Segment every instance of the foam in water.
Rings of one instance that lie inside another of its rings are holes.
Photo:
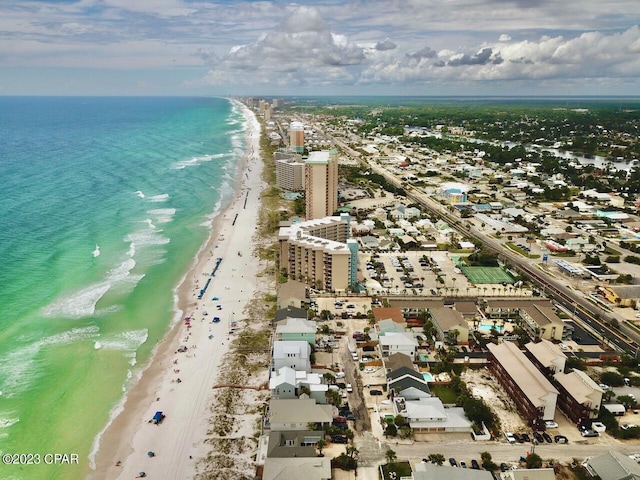
[[[139,190],[134,193],[140,198],[145,198],[145,194],[141,191]]]
[[[218,153],[220,154],[208,155],[204,155],[192,158],[188,160],[183,160],[178,162],[173,168],[180,170],[189,167],[197,166],[202,163],[211,161],[215,159],[222,158],[228,155],[228,153]]]
[[[147,211],[148,214],[156,217],[156,223],[162,224],[171,222],[176,212],[176,208],[166,208],[162,209],[155,209]]]
[[[149,201],[155,203],[166,202],[169,198],[169,194],[157,194],[159,195],[155,195],[150,198]]]
[[[5,393],[5,398],[11,398],[16,394],[27,389],[37,378],[40,374],[40,366],[36,359],[37,355],[43,347],[65,345],[78,342],[94,340],[99,334],[99,329],[96,325],[79,328],[75,328],[56,334],[17,348],[6,353],[0,359],[0,386]]]
[[[101,253],[100,248],[96,243],[95,250],[93,252],[93,256],[94,258],[100,256]]]
[[[12,415],[7,415],[6,417],[2,416],[0,416],[0,429],[8,428],[15,424],[19,422],[19,418],[16,417]]]
[[[142,329],[140,330],[132,330],[106,336],[101,336],[99,341],[100,349],[104,350],[113,351],[134,352],[143,344],[148,340],[148,329]]]
[[[95,313],[96,304],[106,293],[111,288],[111,284],[106,281],[90,285],[80,290],[62,297],[47,306],[43,310],[43,314],[48,317],[79,318],[91,316]]]

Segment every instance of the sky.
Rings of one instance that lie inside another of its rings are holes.
[[[640,95],[640,0],[382,0],[254,1],[214,0],[1,0],[0,5],[0,95],[244,95],[261,96],[316,95],[527,95]]]

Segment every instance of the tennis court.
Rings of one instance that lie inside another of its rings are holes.
[[[505,283],[512,284],[516,281],[510,274],[500,267],[486,267],[472,266],[474,267],[460,265],[459,267],[471,283],[476,284],[498,284]]]

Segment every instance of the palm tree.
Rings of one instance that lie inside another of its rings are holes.
[[[385,453],[385,457],[387,461],[388,465],[390,463],[394,463],[397,458],[397,456],[396,452],[390,449],[388,449]]]
[[[435,454],[429,454],[427,458],[428,458],[429,462],[430,462],[437,465],[442,466],[445,460],[445,459],[444,455],[437,453],[433,453]]]
[[[355,446],[351,445],[347,445],[345,451],[347,456],[350,458],[354,459],[358,457],[359,453],[359,451]]]
[[[326,448],[327,443],[326,440],[325,440],[321,438],[316,443],[316,448],[317,448],[319,453],[318,455],[319,457],[323,457],[322,451],[325,446]]]

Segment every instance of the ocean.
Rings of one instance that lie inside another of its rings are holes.
[[[0,466],[0,479],[80,479],[95,452],[96,439],[122,402],[125,393],[175,318],[175,290],[207,237],[212,219],[232,198],[237,162],[245,151],[245,121],[239,106],[224,98],[0,97],[0,362],[0,452],[39,455],[40,465]],[[78,454],[80,467],[45,465],[45,454]]]

